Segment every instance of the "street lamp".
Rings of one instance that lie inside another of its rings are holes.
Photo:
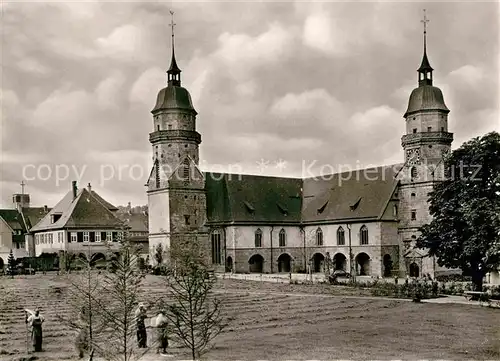
[[[353,282],[355,281],[355,277],[353,273],[353,256],[352,249],[351,230],[351,225],[349,224],[347,224],[348,233],[349,243],[349,267],[351,278]]]

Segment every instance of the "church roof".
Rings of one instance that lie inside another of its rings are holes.
[[[294,178],[284,178],[237,174],[205,173],[207,196],[207,217],[209,222],[245,222],[249,223],[268,222],[300,222],[301,216],[301,192],[302,180]]]
[[[83,188],[79,190],[75,199],[73,199],[73,191],[68,192],[65,196],[47,215],[30,230],[34,232],[53,229],[83,227],[81,228],[100,227],[110,228],[113,227],[123,227],[123,222],[118,219],[108,208],[102,201],[101,197],[98,198],[94,196],[95,192]],[[56,222],[52,223],[52,214],[60,214],[60,218]]]
[[[302,214],[304,222],[323,221],[334,221],[358,219],[377,219],[382,213],[393,193],[397,183],[396,176],[402,165],[392,165],[333,174],[321,177],[304,179],[303,205]]]
[[[407,110],[406,111],[404,117],[406,117],[412,113],[424,110],[438,110],[446,112],[449,112],[449,110],[445,104],[443,95],[441,90],[434,86],[428,85],[424,85],[418,87],[413,90],[410,96]]]
[[[187,89],[183,87],[179,86],[170,85],[165,88],[161,89],[157,97],[157,101],[152,113],[162,109],[179,109],[193,111],[195,112],[192,102],[191,97]]]
[[[395,177],[402,165],[392,165],[353,172],[349,178],[347,172],[320,177],[303,179],[271,177],[251,175],[215,173],[205,173],[207,197],[207,218],[209,223],[296,223],[294,224],[323,221],[362,220],[378,219],[383,212],[394,191],[397,184]]]

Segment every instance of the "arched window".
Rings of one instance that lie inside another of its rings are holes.
[[[261,229],[257,229],[255,233],[255,247],[262,247],[262,233]]]
[[[317,246],[323,246],[323,233],[321,229],[322,228],[318,228],[316,232],[316,242]]]
[[[279,247],[285,247],[286,245],[286,233],[284,229],[281,229],[279,233]]]
[[[219,230],[214,230],[211,235],[212,255],[212,263],[214,264],[218,264],[218,265],[222,264],[222,254],[221,239],[221,235]]]
[[[185,180],[189,180],[189,170],[190,172],[189,164],[189,160],[186,158],[183,162],[183,179]]]
[[[363,225],[360,230],[360,244],[363,245],[368,245],[368,230],[366,226],[364,225]]]
[[[345,234],[343,228],[340,226],[337,231],[337,245],[345,245]]]
[[[417,171],[416,167],[412,167],[410,171],[411,180],[414,181],[417,177]]]

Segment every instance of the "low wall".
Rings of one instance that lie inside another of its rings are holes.
[[[220,274],[216,274],[217,277],[223,279],[230,279],[252,281],[270,282],[279,283],[284,283],[297,282],[301,283],[308,282],[318,283],[327,281],[324,274],[311,274],[313,275],[295,273],[289,274],[260,274],[222,273]]]

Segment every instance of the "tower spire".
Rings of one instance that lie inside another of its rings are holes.
[[[426,9],[423,9],[423,18],[421,21],[423,24],[424,29],[423,36],[423,43],[424,49],[422,61],[420,66],[418,70],[419,76],[419,86],[432,85],[432,73],[433,69],[430,64],[427,56],[426,49],[426,37],[427,33],[426,28],[429,21],[426,16]]]
[[[180,75],[181,71],[178,66],[176,62],[175,55],[175,39],[174,28],[176,24],[174,22],[174,12],[170,9],[171,19],[171,23],[169,24],[171,28],[171,39],[172,55],[170,67],[167,72],[168,76],[167,75],[168,85],[176,86],[180,86]]]

